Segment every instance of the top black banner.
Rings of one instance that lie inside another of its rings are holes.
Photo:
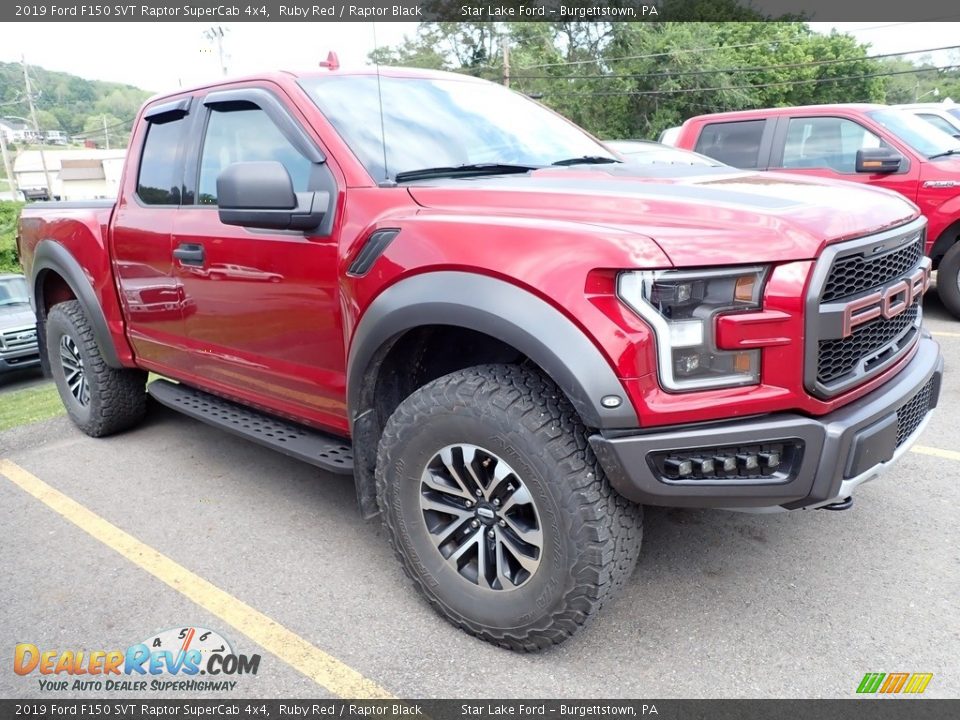
[[[94,21],[155,22],[159,21],[280,22],[448,21],[453,22],[575,22],[740,21],[758,21],[782,19],[818,21],[943,21],[960,19],[960,10],[954,0],[721,0],[528,0],[370,0],[354,2],[289,0],[236,0],[230,3],[211,0],[148,0],[133,4],[85,2],[74,0],[39,0],[0,5],[0,22]]]

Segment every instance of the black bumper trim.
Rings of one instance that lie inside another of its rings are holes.
[[[601,434],[591,435],[590,442],[613,487],[623,496],[642,504],[684,507],[751,508],[773,508],[796,509],[818,505],[836,496],[843,481],[889,461],[897,450],[896,433],[889,431],[890,422],[896,429],[897,411],[931,384],[929,410],[937,406],[944,362],[938,344],[923,336],[912,360],[902,371],[879,389],[840,409],[817,419],[791,413],[780,413],[748,420],[666,429],[662,432],[649,432],[608,437]],[[798,468],[787,481],[775,481],[768,484],[666,484],[654,475],[646,457],[652,452],[718,445],[776,443],[795,439],[804,441],[804,454]]]

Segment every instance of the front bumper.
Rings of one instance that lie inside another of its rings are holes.
[[[38,348],[33,348],[32,350],[20,351],[16,353],[4,354],[0,353],[0,373],[38,366],[42,363]]]
[[[828,415],[814,418],[786,412],[753,419],[644,432],[597,434],[589,440],[613,487],[622,495],[638,503],[663,506],[719,508],[763,512],[819,507],[846,499],[858,485],[877,478],[903,454],[921,433],[939,397],[944,362],[938,344],[928,337],[922,337],[915,355],[906,367],[880,389]],[[784,443],[799,449],[792,453],[789,469],[766,477],[693,477],[680,481],[663,476],[654,458],[666,455],[682,458],[706,448],[760,447]]]

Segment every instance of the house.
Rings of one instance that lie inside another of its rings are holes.
[[[37,133],[24,122],[18,119],[8,118],[0,118],[0,132],[7,143],[33,143],[37,138]]]
[[[68,137],[66,133],[60,130],[48,130],[43,133],[45,143],[59,145],[68,145]]]
[[[112,198],[117,196],[126,153],[125,149],[108,150],[102,149],[72,149],[68,150],[46,150],[43,154],[52,187],[50,194],[64,200],[78,200]],[[24,191],[44,189],[48,187],[39,150],[26,150],[19,153],[14,161],[13,170],[19,188]]]

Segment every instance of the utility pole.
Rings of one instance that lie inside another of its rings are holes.
[[[103,128],[105,137],[105,146],[106,150],[110,150],[109,132],[106,120],[106,116],[105,113],[102,117]]]
[[[19,190],[13,170],[13,166],[10,159],[7,146],[7,140],[4,134],[0,131],[0,153],[2,153],[2,159],[5,170],[7,176],[10,189],[13,195],[15,201]]]
[[[224,57],[223,41],[227,31],[222,26],[218,25],[210,28],[204,32],[204,36],[211,41],[216,42],[218,51],[219,64],[223,75],[227,75],[227,68],[225,64]]]
[[[49,198],[53,199],[54,195],[54,191],[46,162],[43,146],[43,140],[34,103],[30,79],[25,58],[22,54],[21,58],[24,77],[26,96],[34,128],[40,140],[40,148],[39,152]]]
[[[501,48],[503,59],[503,83],[506,87],[510,87],[509,43],[509,36],[504,35],[501,39]]]

